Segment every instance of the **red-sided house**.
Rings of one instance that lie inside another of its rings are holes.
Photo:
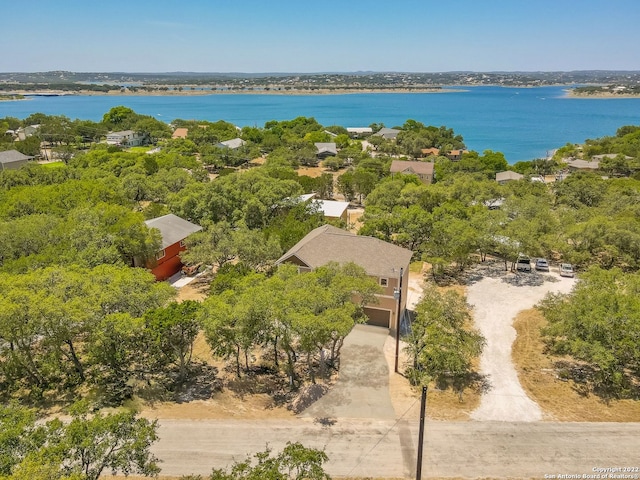
[[[156,253],[156,258],[151,260],[147,265],[155,276],[158,281],[164,280],[179,272],[183,265],[178,254],[185,250],[184,240],[191,234],[202,230],[201,226],[192,223],[177,216],[172,214],[168,214],[160,217],[145,221],[148,228],[159,230],[162,238],[162,250]]]

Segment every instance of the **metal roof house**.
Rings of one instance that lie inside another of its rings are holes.
[[[316,148],[316,154],[319,159],[323,159],[332,156],[337,156],[337,147],[336,143],[332,142],[318,142],[314,144]]]
[[[178,254],[186,249],[184,241],[191,234],[202,230],[201,226],[192,223],[173,214],[170,214],[145,221],[145,223],[149,229],[156,229],[160,232],[162,239],[161,249],[156,255],[155,259],[151,260],[147,265],[155,276],[157,280],[164,280],[179,272],[183,265]]]
[[[503,184],[511,181],[515,181],[523,179],[525,177],[521,174],[513,171],[504,171],[496,173],[496,180],[499,184]]]
[[[373,133],[373,129],[370,127],[347,127],[346,129],[349,136],[353,138],[357,138],[370,135]]]
[[[20,168],[24,165],[30,160],[34,158],[33,156],[28,156],[21,153],[16,150],[9,150],[7,151],[0,152],[0,171],[9,170],[16,170]]]
[[[409,264],[413,255],[412,251],[372,237],[359,235],[328,225],[323,225],[310,232],[279,259],[276,264],[290,263],[298,266],[300,272],[310,271],[331,262],[342,264],[352,262],[362,267],[370,277],[374,278],[383,289],[382,293],[377,296],[378,303],[367,305],[364,309],[370,324],[382,326],[395,332],[397,327],[398,309],[398,302],[394,297],[394,289],[398,288],[401,268],[403,272],[401,313],[405,310],[408,287]]]
[[[396,138],[400,132],[401,131],[397,129],[387,128],[386,127],[381,129],[373,135],[376,136],[381,136],[386,139],[392,140],[396,139]]]
[[[223,148],[227,148],[233,150],[237,149],[241,147],[246,144],[246,142],[240,138],[235,138],[233,139],[224,141],[217,144],[218,147]]]

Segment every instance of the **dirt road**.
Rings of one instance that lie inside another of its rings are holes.
[[[274,449],[280,449],[289,441],[299,441],[308,447],[325,448],[330,460],[327,466],[328,473],[337,478],[347,476],[412,478],[415,474],[415,458],[418,427],[416,419],[388,420],[340,420],[329,426],[314,423],[312,419],[252,421],[228,420],[187,421],[183,420],[161,420],[160,440],[152,449],[162,460],[163,475],[206,474],[214,467],[225,467],[235,460],[243,460],[246,454],[264,450],[267,443]],[[499,422],[427,422],[424,454],[423,477],[544,478],[544,474],[591,474],[594,467],[640,466],[637,461],[640,442],[636,424],[596,423],[555,423],[549,422],[527,423]]]

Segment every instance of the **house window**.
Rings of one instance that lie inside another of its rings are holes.
[[[164,257],[166,252],[165,251],[164,249],[158,252],[157,252],[156,256],[156,260],[158,260]]]
[[[379,281],[380,286],[385,287],[389,286],[388,285],[388,278],[380,278]]]

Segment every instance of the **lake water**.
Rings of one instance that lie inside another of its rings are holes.
[[[481,152],[487,149],[503,152],[510,163],[543,157],[551,150],[569,142],[582,143],[586,139],[615,134],[618,127],[625,125],[640,125],[640,98],[612,99],[585,99],[567,98],[563,87],[513,88],[497,87],[460,87],[449,93],[371,93],[336,95],[217,94],[198,96],[82,96],[38,97],[20,101],[0,102],[0,117],[10,116],[24,118],[34,112],[98,121],[113,106],[124,105],[139,113],[153,116],[167,122],[177,119],[224,120],[240,126],[263,126],[268,120],[289,120],[299,116],[315,117],[323,125],[341,125],[347,127],[367,126],[375,122],[390,127],[400,125],[410,118],[428,125],[447,126],[463,136],[468,148]]]

